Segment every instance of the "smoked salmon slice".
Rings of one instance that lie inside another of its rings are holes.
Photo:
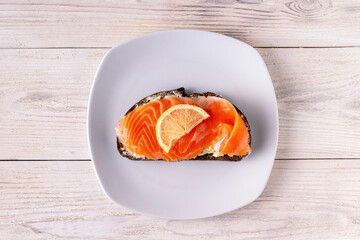
[[[250,145],[251,143],[250,128],[248,122],[241,112],[234,107],[229,101],[215,94],[208,94],[204,96],[200,95],[179,96],[175,95],[165,96],[153,99],[145,104],[136,107],[129,112],[120,120],[118,125],[115,130],[117,136],[120,154],[126,152],[126,156],[133,159],[144,159],[158,160],[175,161],[208,157],[209,159],[216,158],[228,160],[235,156],[245,157],[249,155],[251,151]],[[161,148],[156,137],[156,125],[159,118],[168,108],[180,104],[189,104],[198,106],[207,112],[210,116],[195,127],[188,133],[183,136],[173,145],[168,153]]]

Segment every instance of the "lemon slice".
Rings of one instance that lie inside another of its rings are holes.
[[[191,131],[195,127],[204,120],[210,117],[210,116],[206,111],[201,108],[197,106],[186,104],[180,104],[172,107],[168,109],[161,115],[157,121],[156,128],[156,134],[157,140],[162,149],[167,153],[176,142],[180,138]]]

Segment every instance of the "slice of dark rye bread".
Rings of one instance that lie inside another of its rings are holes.
[[[131,112],[138,107],[144,105],[148,103],[154,99],[159,98],[161,99],[169,96],[182,97],[199,97],[203,96],[206,97],[211,96],[223,98],[221,96],[211,92],[186,94],[185,90],[186,89],[182,87],[180,88],[168,91],[157,92],[146,97],[141,100],[129,109],[125,115],[125,116]],[[212,153],[208,153],[197,157],[193,159],[183,159],[186,160],[205,160],[228,161],[239,161],[248,156],[251,153],[249,152],[245,155],[241,155],[231,156],[226,154],[222,156],[215,157]],[[144,156],[135,156],[132,153],[128,152],[117,137],[117,146],[119,153],[123,156],[132,160],[151,161],[155,161],[162,160],[164,159],[149,159]],[[249,136],[249,144],[251,148],[251,141],[250,126],[244,114],[234,105],[233,105],[244,122],[248,130]]]

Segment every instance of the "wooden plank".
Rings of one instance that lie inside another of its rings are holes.
[[[86,113],[88,97],[93,77],[102,57],[106,53],[107,49],[71,49],[15,50],[1,50],[0,69],[0,159],[89,159],[86,128]],[[277,158],[285,159],[290,158],[358,158],[360,154],[360,113],[359,109],[360,90],[360,48],[342,48],[338,49],[257,49],[264,58],[272,77],[278,100],[280,123],[280,132]]]
[[[258,49],[266,63],[273,81],[278,103],[280,128],[277,158],[340,158],[356,158],[360,156],[360,123],[357,119],[360,119],[360,48],[349,48],[345,49]]]
[[[89,158],[87,143],[86,122],[87,101],[94,75],[101,59],[107,50],[1,50],[2,56],[0,60],[0,115],[0,155],[0,159],[78,159]]]
[[[8,239],[159,239],[186,239],[190,240],[205,239],[357,239],[360,233],[360,159],[356,160],[301,160],[297,161],[281,160],[276,161],[268,185],[259,199],[246,207],[224,215],[207,219],[186,221],[171,221],[146,217],[117,206],[105,197],[101,190],[89,161],[79,162],[75,161],[65,162],[42,161],[38,162],[18,161],[0,162],[0,234]]]
[[[300,0],[295,1],[275,0],[264,1],[258,0],[218,1],[196,0],[182,1],[178,0],[172,1],[165,0],[93,1],[87,0],[83,1],[59,0],[54,1],[34,0],[27,1],[21,0],[0,2],[0,48],[33,48],[56,47],[111,47],[131,37],[154,31],[181,28],[188,28],[212,31],[228,35],[244,41],[254,46],[268,47],[280,46],[284,47],[311,46],[360,46],[360,2],[356,0],[314,0],[310,1]]]

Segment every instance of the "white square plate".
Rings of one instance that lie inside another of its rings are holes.
[[[88,111],[88,136],[92,159],[100,183],[108,197],[115,202],[138,213],[166,219],[191,219],[208,217],[225,213],[247,205],[259,197],[266,185],[273,165],[278,139],[278,115],[276,99],[271,79],[267,69],[261,57],[254,48],[238,40],[215,33],[192,30],[171,30],[147,34],[128,41],[110,50],[104,58],[99,68],[92,87]],[[250,123],[252,138],[252,154],[247,158],[239,162],[188,161],[176,162],[151,161],[147,162],[127,160],[118,154],[114,128],[130,107],[144,97],[159,91],[174,89],[182,87],[191,92],[214,92],[228,99],[244,113]]]

